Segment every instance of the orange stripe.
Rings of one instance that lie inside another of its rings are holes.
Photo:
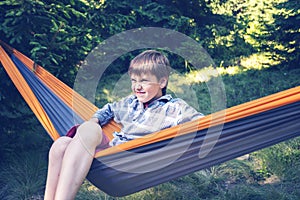
[[[52,123],[36,97],[35,96],[31,89],[24,78],[5,51],[2,47],[1,45],[0,47],[0,58],[1,62],[7,73],[27,103],[38,119],[53,139],[58,139],[59,135],[56,130]]]

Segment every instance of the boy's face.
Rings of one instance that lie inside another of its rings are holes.
[[[131,74],[130,79],[131,77],[132,90],[140,102],[145,103],[158,98],[162,96],[162,90],[166,85],[167,80],[164,78],[158,80],[156,76],[150,73],[142,73],[141,75]]]

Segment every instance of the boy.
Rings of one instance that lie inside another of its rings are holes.
[[[52,146],[49,153],[49,164],[45,195],[45,199],[55,199],[59,200],[70,199],[74,199],[79,188],[86,176],[93,160],[93,156],[97,150],[120,144],[169,127],[177,125],[184,122],[196,119],[203,116],[181,99],[174,99],[169,95],[166,94],[166,90],[170,71],[170,65],[168,59],[160,52],[153,50],[147,50],[138,55],[132,60],[128,71],[131,81],[133,94],[117,102],[106,104],[103,108],[98,110],[90,120],[85,122],[78,127],[76,134],[74,138],[66,137],[62,137],[55,141]],[[114,137],[110,143],[108,139],[102,132],[101,126],[107,123],[112,119],[121,124],[121,131],[114,133]]]

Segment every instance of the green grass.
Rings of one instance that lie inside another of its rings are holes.
[[[0,199],[6,200],[27,199],[33,199],[33,197],[43,194],[46,176],[46,168],[47,164],[45,160],[42,158],[35,152],[15,152],[11,157],[4,162],[6,163],[1,165],[0,174],[1,179],[0,182]]]

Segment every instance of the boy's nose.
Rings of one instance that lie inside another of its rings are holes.
[[[135,86],[136,89],[142,89],[142,84],[141,83],[137,83]]]

